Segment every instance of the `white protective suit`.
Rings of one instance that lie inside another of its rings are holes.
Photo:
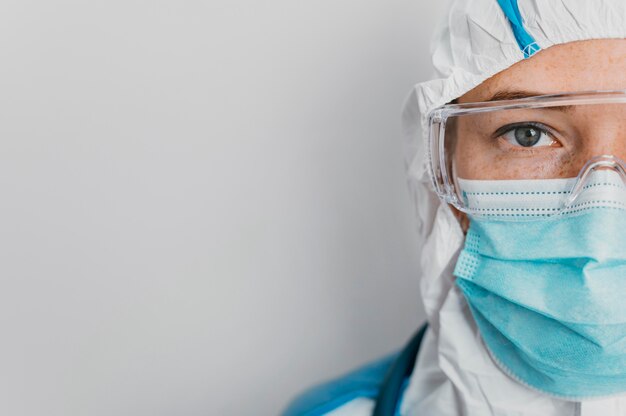
[[[421,295],[426,310],[429,327],[408,386],[401,401],[400,414],[408,416],[456,416],[460,415],[483,416],[492,415],[539,416],[588,415],[601,416],[626,415],[626,396],[580,402],[563,401],[524,387],[504,374],[493,362],[483,344],[470,312],[461,293],[453,283],[452,271],[465,238],[458,222],[447,205],[441,204],[433,190],[427,169],[426,150],[427,112],[464,94],[486,79],[525,58],[514,36],[510,25],[496,0],[459,0],[452,3],[445,22],[434,38],[432,56],[436,74],[433,80],[417,84],[406,99],[403,114],[403,123],[407,141],[406,162],[412,194],[416,204],[420,236],[423,240],[421,260]],[[594,38],[626,38],[626,0],[519,0],[519,8],[525,29],[542,49],[558,44]],[[355,400],[329,413],[334,416],[371,415],[373,401],[363,398]]]

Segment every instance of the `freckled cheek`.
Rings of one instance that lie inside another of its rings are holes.
[[[480,146],[475,143],[471,146],[460,142],[456,149],[455,156],[456,171],[458,176],[465,179],[490,180],[533,179],[550,179],[576,176],[581,167],[586,162],[580,160],[580,156],[574,157],[567,153],[546,155],[544,154],[516,156],[510,153],[499,151],[490,146]]]
[[[555,162],[556,166],[555,165],[554,170],[558,171],[558,177],[563,178],[573,177],[577,176],[582,168],[588,160],[589,158],[586,153],[582,152],[574,155],[570,154],[565,155]]]
[[[558,172],[557,176],[560,178],[572,177],[577,175],[579,169],[576,169],[576,165],[580,164],[579,162],[575,162],[574,158],[569,157],[560,161],[562,162],[554,169],[559,171]]]
[[[506,158],[502,155],[494,154],[493,149],[487,149],[477,141],[461,141],[458,145],[454,154],[457,174],[459,177],[467,179],[481,179],[483,180],[504,178],[509,175],[511,175],[511,171],[506,169],[507,163]]]

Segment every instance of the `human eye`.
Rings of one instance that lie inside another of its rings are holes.
[[[494,135],[503,138],[506,142],[515,147],[534,148],[547,146],[558,147],[559,143],[555,138],[548,127],[540,123],[525,122],[510,124],[499,128]]]

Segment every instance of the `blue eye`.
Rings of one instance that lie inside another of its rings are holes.
[[[500,130],[504,130],[500,135],[511,144],[515,146],[519,146],[528,148],[532,147],[547,146],[554,145],[556,142],[552,136],[544,129],[536,125],[530,124],[522,124],[513,126],[506,127]]]

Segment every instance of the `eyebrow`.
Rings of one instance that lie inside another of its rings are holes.
[[[542,95],[541,93],[529,91],[517,90],[502,90],[498,91],[485,101],[499,101],[516,99],[527,98]]]
[[[541,95],[545,95],[545,93],[536,92],[532,91],[518,90],[502,90],[496,92],[489,98],[485,101],[501,101],[535,97]],[[562,106],[546,107],[544,108],[549,109],[566,112],[572,110],[575,106],[568,105]]]

